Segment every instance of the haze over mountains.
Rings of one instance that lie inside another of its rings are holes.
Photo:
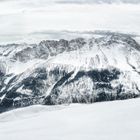
[[[76,1],[70,0],[29,0],[4,0],[0,2],[0,24],[1,22],[0,31],[0,44],[28,42],[31,43],[37,42],[47,38],[51,40],[50,31],[56,31],[60,32],[65,30],[74,31],[85,31],[106,30],[117,31],[125,33],[132,33],[139,34],[140,28],[140,5],[138,0],[125,1],[125,0],[120,1],[116,0],[109,1],[101,0],[96,1],[92,0],[74,0]],[[49,33],[49,38],[47,37]],[[113,4],[108,4],[111,3]]]

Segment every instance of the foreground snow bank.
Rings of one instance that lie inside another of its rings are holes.
[[[76,104],[68,106],[34,106],[16,110],[4,113],[0,115],[0,139],[3,140],[62,140],[119,140],[140,140],[140,134],[139,132],[140,128],[140,99],[131,99],[133,100],[119,101],[109,102],[97,103],[88,105],[84,105]]]

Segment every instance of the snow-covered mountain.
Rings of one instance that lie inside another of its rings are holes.
[[[140,45],[136,42],[134,38],[128,35],[115,33],[109,33],[111,34],[94,35],[90,38],[78,38],[70,40],[66,40],[62,39],[58,41],[54,40],[46,40],[42,41],[38,44],[18,44],[0,45],[0,50],[0,112],[14,108],[27,106],[35,104],[39,104],[54,105],[58,104],[81,103],[90,103],[100,101],[106,101],[123,99],[134,98],[139,97],[140,93]]]

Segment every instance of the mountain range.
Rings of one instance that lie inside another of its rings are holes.
[[[140,93],[140,45],[132,36],[125,34],[113,33],[107,34],[103,33],[105,34],[94,35],[89,38],[77,38],[69,40],[62,39],[58,40],[44,40],[37,44],[28,44],[24,43],[20,44],[9,44],[0,46],[0,112],[6,111],[11,109],[33,105],[39,104],[48,105],[52,105],[76,103],[89,103],[105,101],[120,100],[139,97]]]

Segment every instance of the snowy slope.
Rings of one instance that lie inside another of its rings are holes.
[[[131,100],[121,101],[107,102],[99,103],[88,105],[82,105],[78,104],[67,106],[54,106],[50,107],[46,106],[33,106],[4,113],[0,115],[0,140],[23,140],[27,139],[32,140],[63,140],[94,140],[92,139],[99,140],[132,140],[132,139],[136,140],[140,140],[140,132],[139,134],[140,126],[140,99],[133,99]]]

